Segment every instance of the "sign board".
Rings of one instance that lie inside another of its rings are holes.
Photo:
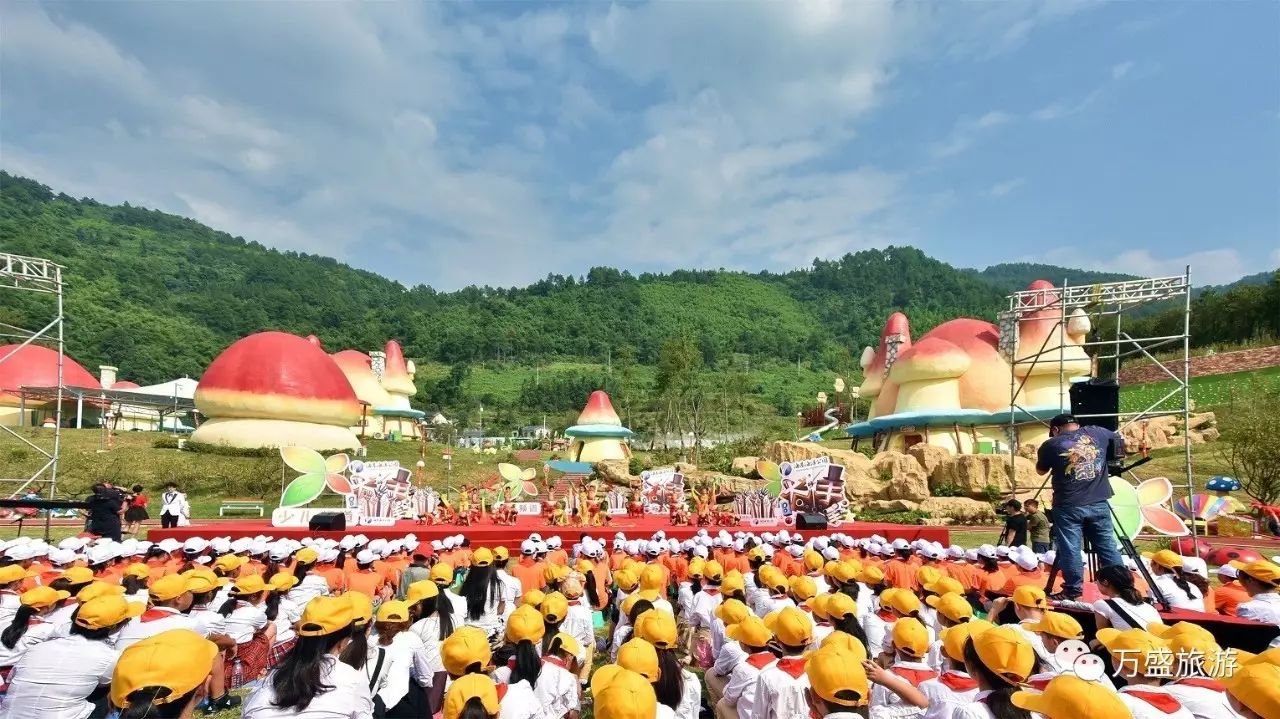
[[[308,506],[328,490],[339,495],[346,510],[349,525],[388,526],[398,519],[413,518],[430,513],[439,502],[439,497],[429,488],[420,491],[410,482],[411,472],[396,461],[365,461],[340,453],[325,457],[306,447],[287,446],[279,448],[282,461],[300,474],[283,487],[279,510],[273,511],[273,526],[306,526],[311,515],[325,509],[307,510]]]
[[[810,459],[779,464],[780,484],[779,496],[781,513],[784,517],[796,513],[819,513],[827,515],[829,523],[843,519],[848,507],[845,491],[844,466],[831,462],[829,457],[823,456]]]
[[[672,497],[677,497],[683,500],[685,493],[684,476],[673,467],[665,467],[646,470],[641,473],[641,496],[644,503],[646,513],[653,514],[668,514],[670,510],[670,502]]]
[[[274,527],[308,527],[312,517],[318,514],[339,511],[336,508],[277,507],[272,513],[271,522]],[[346,516],[346,522],[349,527],[360,523],[358,512],[348,509],[342,511]]]
[[[516,505],[517,515],[529,515],[533,516],[540,515],[542,511],[542,507],[541,502],[517,502]]]
[[[360,526],[381,527],[389,527],[393,526],[397,520],[392,517],[375,517],[361,516],[359,522]]]

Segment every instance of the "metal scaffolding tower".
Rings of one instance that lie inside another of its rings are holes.
[[[1024,406],[1023,389],[1036,364],[1057,364],[1060,387],[1058,412],[1070,412],[1070,400],[1066,388],[1070,386],[1065,353],[1061,348],[1071,320],[1083,314],[1093,322],[1092,334],[1080,345],[1093,358],[1095,378],[1118,380],[1122,364],[1129,357],[1144,357],[1173,381],[1175,386],[1150,405],[1140,410],[1076,415],[1081,419],[1115,418],[1120,430],[1157,416],[1181,416],[1183,448],[1186,494],[1194,494],[1190,437],[1187,432],[1190,410],[1190,337],[1191,289],[1189,265],[1181,276],[1073,286],[1063,282],[1062,287],[1021,291],[1008,296],[1008,308],[999,315],[1000,347],[1011,362],[1009,461],[1014,493],[1018,492],[1014,463],[1019,448],[1018,424],[1045,424],[1045,419],[1032,417]],[[1133,336],[1124,329],[1123,316],[1150,303],[1178,300],[1184,310],[1179,333],[1157,336]],[[1028,321],[1053,323],[1040,346],[1029,351],[1018,346],[1020,323]],[[1177,348],[1178,354],[1171,360],[1161,360],[1154,353],[1162,348]],[[1113,318],[1115,328],[1100,325],[1105,318]]]
[[[16,477],[0,477],[5,486],[0,490],[6,497],[15,497],[26,493],[29,488],[40,487],[47,498],[53,499],[56,491],[61,443],[64,354],[64,301],[62,267],[47,260],[0,252],[0,291],[31,292],[50,296],[53,302],[51,318],[35,330],[0,322],[0,340],[17,345],[0,356],[0,366],[28,345],[37,344],[48,347],[57,352],[57,381],[53,399],[55,423],[52,430],[38,430],[25,436],[16,429],[0,424],[0,438],[15,440],[38,454],[37,466],[31,473]],[[49,536],[51,513],[45,512],[45,537]],[[19,426],[26,423],[25,406],[20,413]],[[17,395],[20,388],[3,388]]]

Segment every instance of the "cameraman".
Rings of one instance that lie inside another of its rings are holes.
[[[91,494],[87,499],[88,508],[87,531],[98,536],[108,538],[118,542],[122,541],[122,525],[121,514],[125,499],[124,492],[108,483],[98,483],[93,485]]]
[[[1062,590],[1053,598],[1071,600],[1078,599],[1082,593],[1083,565],[1081,557],[1082,539],[1087,538],[1099,558],[1099,567],[1122,564],[1108,501],[1112,495],[1109,478],[1108,460],[1124,456],[1123,438],[1115,432],[1098,426],[1082,427],[1071,414],[1059,414],[1050,421],[1050,438],[1039,447],[1037,469],[1038,473],[1052,472],[1054,519],[1051,532],[1064,582]]]

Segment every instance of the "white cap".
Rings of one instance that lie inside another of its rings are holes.
[[[158,547],[167,553],[171,553],[182,548],[182,543],[172,538],[166,538],[158,543]]]
[[[823,549],[821,553],[824,559],[828,561],[836,561],[839,557],[839,551],[833,547],[829,546]]]
[[[964,552],[964,556],[966,560],[970,562],[974,562],[978,561],[979,555],[979,551],[976,549],[969,549]]]
[[[663,551],[663,545],[656,541],[655,539],[647,543],[646,552],[647,554],[657,556]]]
[[[58,546],[60,549],[64,549],[72,551],[78,551],[84,547],[87,543],[84,539],[76,537],[69,537],[59,542]]]
[[[958,545],[953,544],[947,548],[946,553],[949,558],[958,559],[965,557],[965,550]]]
[[[562,540],[560,536],[556,535],[549,537],[546,541],[548,548],[553,549],[559,549],[562,545]]]
[[[698,545],[693,548],[693,553],[695,557],[707,558],[709,555],[708,549],[702,545]]]
[[[892,541],[891,545],[895,550],[902,549],[908,549],[910,546],[906,540],[902,538],[897,538]]]
[[[979,556],[987,558],[996,558],[998,555],[998,551],[995,546],[988,544],[983,544],[978,548],[977,552]]]
[[[183,542],[183,552],[190,554],[198,554],[208,549],[210,545],[208,541],[200,537],[192,537]]]
[[[1056,558],[1056,551],[1051,549],[1047,551],[1039,557],[1041,562],[1047,565],[1051,565],[1055,562]]]
[[[19,544],[10,547],[4,551],[4,556],[15,561],[23,561],[31,559],[35,556],[30,546],[26,544]]]
[[[437,539],[430,542],[431,546],[433,550],[438,553],[445,549],[444,544],[441,540]],[[528,542],[528,540],[525,541]]]
[[[457,544],[457,540],[452,536],[448,536],[443,539],[443,545],[446,550],[454,548]]]
[[[55,548],[49,552],[49,559],[52,564],[60,566],[71,564],[75,562],[77,558],[74,552],[65,549]]]
[[[376,560],[376,556],[371,550],[365,549],[356,554],[356,562],[361,565],[366,565],[371,564]]]
[[[1183,557],[1183,571],[1193,573],[1205,579],[1208,578],[1207,564],[1205,560],[1199,557]]]
[[[116,558],[118,555],[116,547],[108,545],[97,545],[88,549],[87,555],[89,563],[92,565],[104,563]]]
[[[1217,568],[1217,574],[1220,576],[1234,579],[1238,577],[1238,570],[1234,567],[1228,564],[1225,564]]]
[[[530,539],[526,539],[521,544],[521,553],[524,555],[532,555],[536,553],[537,547],[537,541]]]
[[[943,560],[946,556],[946,552],[940,547],[935,547],[931,546],[923,549],[923,553],[927,558],[935,560]]]
[[[285,560],[292,554],[292,548],[286,543],[281,542],[271,545],[268,554],[270,560],[278,562]]]
[[[531,533],[528,538],[536,542],[542,541],[542,536],[538,533]]]
[[[1014,563],[1023,570],[1031,571],[1037,568],[1039,563],[1038,559],[1034,554],[1022,553],[1018,553],[1013,559]]]
[[[1001,558],[1010,556],[1010,548],[1005,545],[1000,545],[995,548],[996,556]]]

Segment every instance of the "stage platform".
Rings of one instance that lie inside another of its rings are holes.
[[[559,535],[570,545],[583,534],[610,538],[617,532],[623,532],[630,538],[645,538],[662,529],[669,538],[686,539],[702,528],[694,526],[671,526],[666,516],[654,515],[642,518],[615,517],[613,522],[602,527],[552,527],[539,517],[522,517],[515,525],[507,526],[484,523],[469,526],[447,525],[422,525],[410,520],[402,520],[391,526],[352,526],[341,532],[314,532],[304,527],[273,527],[268,520],[236,520],[210,521],[172,529],[149,528],[146,539],[153,542],[168,538],[183,540],[192,537],[252,537],[261,535],[299,539],[310,536],[338,539],[347,534],[363,534],[370,538],[398,539],[412,532],[420,541],[429,541],[461,533],[469,538],[473,546],[507,546],[512,548],[534,531],[544,536]],[[877,534],[890,540],[900,538],[908,540],[923,539],[949,544],[949,530],[945,527],[903,525],[854,521],[824,530],[801,530],[802,536],[839,532],[861,538]],[[778,532],[786,526],[754,527],[734,525],[704,528],[713,534],[723,529],[731,533],[739,531]]]

